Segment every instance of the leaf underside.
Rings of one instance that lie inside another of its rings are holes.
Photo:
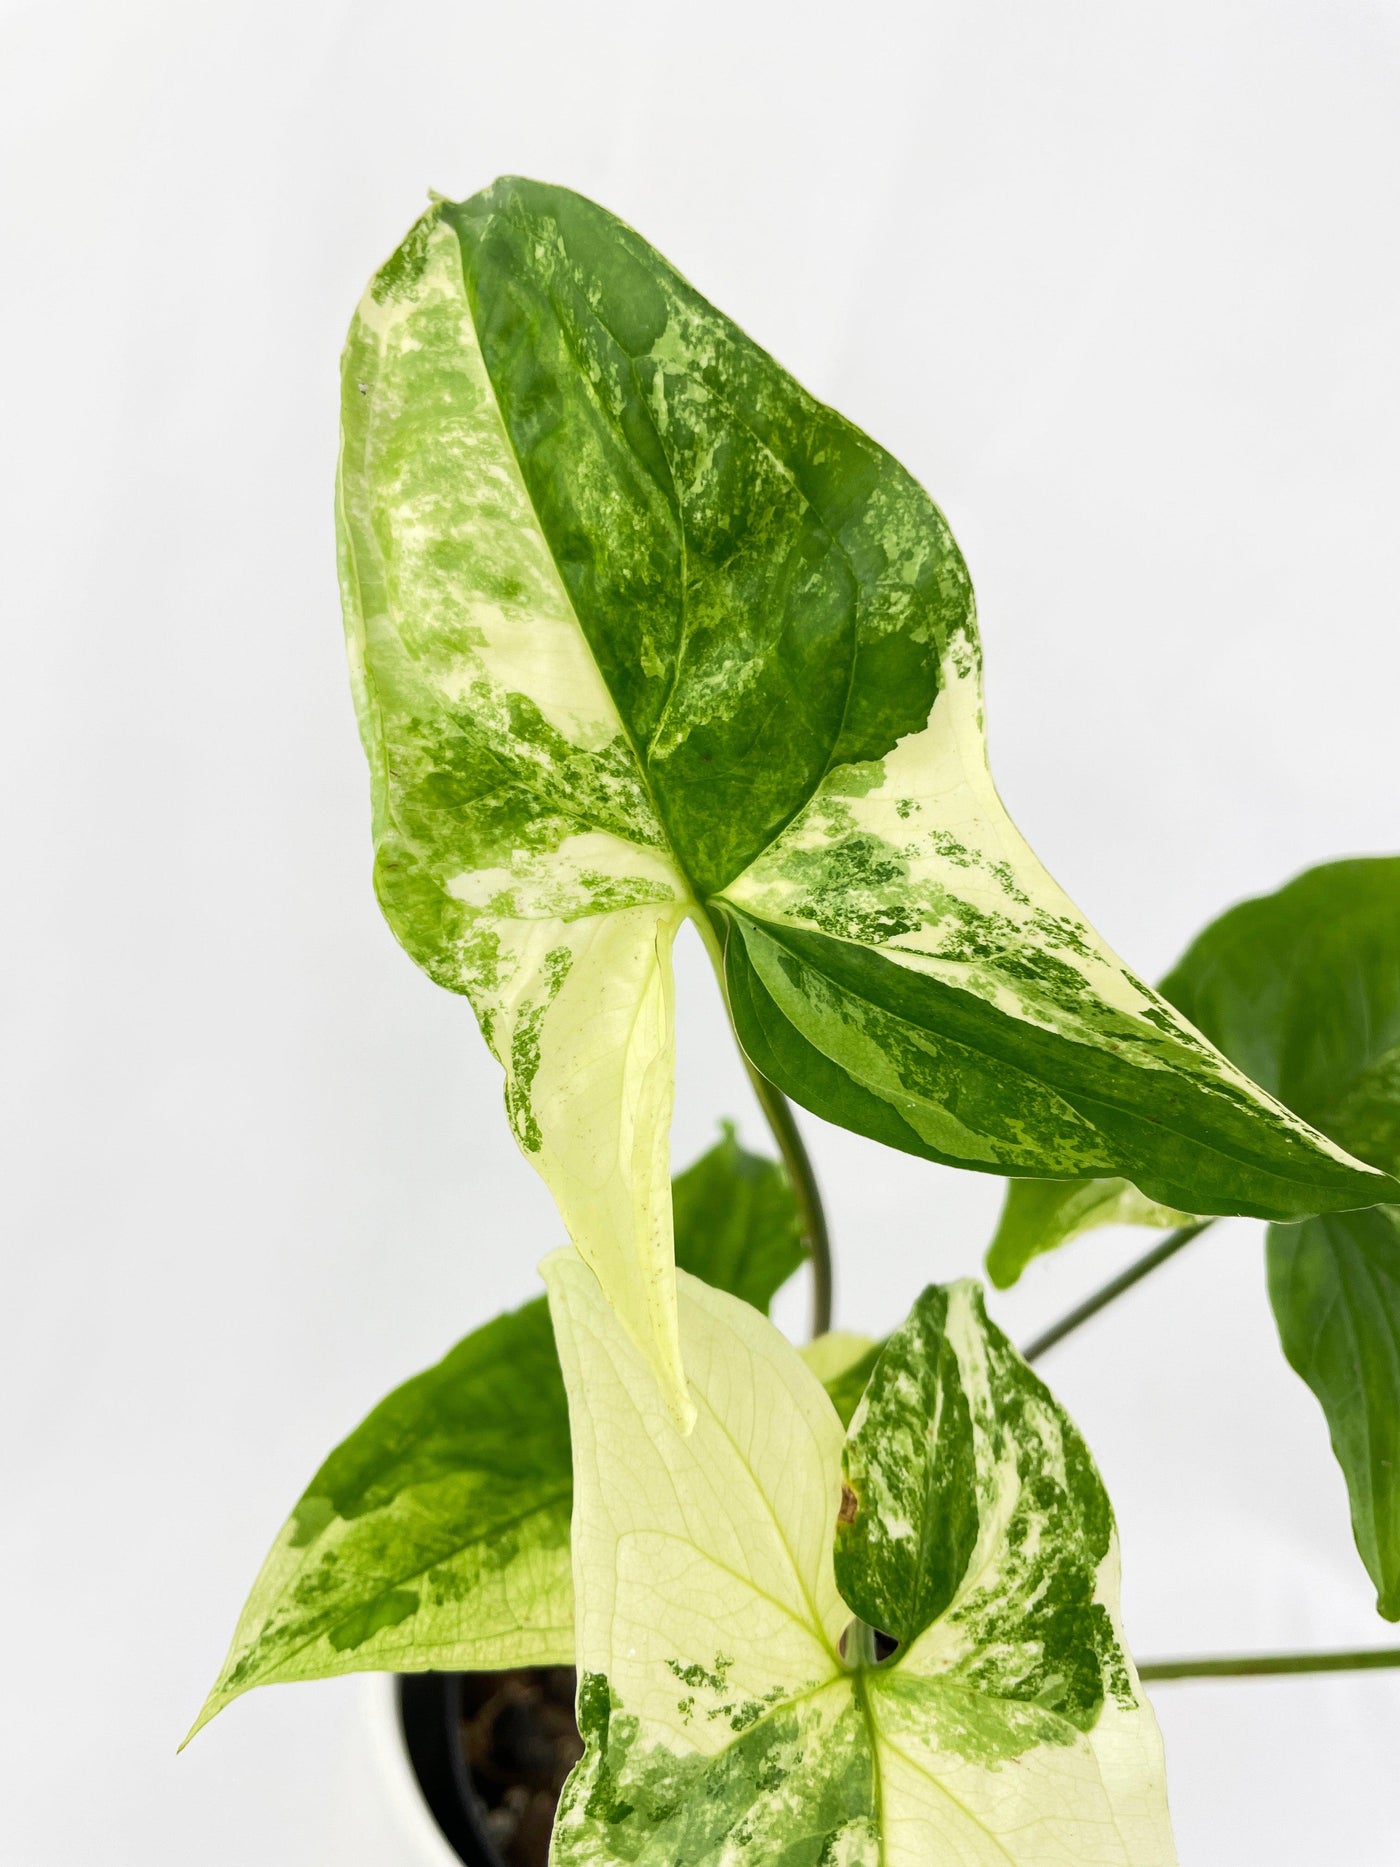
[[[1113,1519],[1096,1473],[1062,1410],[986,1320],[974,1286],[930,1289],[885,1350],[845,1446],[838,1415],[799,1355],[755,1312],[682,1277],[680,1324],[698,1419],[688,1439],[669,1423],[652,1380],[580,1257],[569,1251],[545,1264],[575,1432],[579,1714],[587,1751],[560,1800],[552,1867],[685,1863],[689,1866],[920,1867],[942,1859],[982,1867],[1093,1860],[1102,1867],[1168,1867],[1175,1859],[1166,1812],[1159,1738],[1119,1632]],[[846,1664],[840,1647],[854,1607],[909,1631],[894,1658],[879,1666]]]
[[[625,225],[570,191],[511,178],[460,204],[436,203],[370,285],[346,344],[339,505],[342,584],[355,692],[372,775],[377,892],[398,938],[436,980],[468,996],[502,1065],[514,1134],[551,1186],[569,1231],[686,1422],[689,1408],[676,1335],[667,1157],[673,1066],[670,942],[686,915],[718,946],[740,1040],[759,1068],[809,1109],[910,1152],[984,1170],[1079,1177],[1121,1172],[1164,1203],[1286,1219],[1371,1198],[1368,1173],[1257,1090],[1119,962],[1051,881],[1005,815],[986,764],[977,633],[970,579],[941,513],[891,456],[804,390]]]
[[[1132,1183],[1121,1178],[1071,1182],[1024,1179],[1009,1182],[997,1229],[987,1250],[986,1266],[993,1283],[1003,1289],[1015,1283],[1031,1259],[1098,1228],[1111,1225],[1133,1225],[1169,1229],[1190,1223],[1193,1215],[1146,1199]]]

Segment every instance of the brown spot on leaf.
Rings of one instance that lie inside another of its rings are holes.
[[[848,1484],[843,1482],[837,1522],[841,1524],[849,1524],[855,1521],[859,1508],[859,1501],[856,1493]]]

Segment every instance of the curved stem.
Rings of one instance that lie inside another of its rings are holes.
[[[804,1241],[810,1257],[812,1276],[811,1334],[814,1338],[831,1330],[833,1306],[833,1271],[830,1235],[813,1167],[787,1097],[752,1064],[739,1039],[729,1002],[723,953],[714,925],[705,913],[696,913],[694,920],[714,967],[731,1032],[755,1094],[775,1140],[798,1205]]]
[[[1151,1662],[1138,1666],[1139,1675],[1145,1681],[1162,1681],[1195,1678],[1269,1676],[1392,1668],[1400,1667],[1400,1647],[1320,1652],[1211,1658],[1191,1658],[1175,1661]]]
[[[752,1086],[775,1139],[796,1198],[812,1271],[812,1313],[811,1332],[814,1337],[825,1333],[831,1328],[833,1297],[833,1272],[829,1231],[812,1164],[787,1097],[756,1069],[741,1049],[741,1055]]]
[[[1034,1361],[1191,1242],[1215,1222],[1212,1218],[1204,1218],[1175,1230],[1160,1244],[1147,1252],[1111,1281],[1030,1342],[1021,1352],[1026,1362]]]

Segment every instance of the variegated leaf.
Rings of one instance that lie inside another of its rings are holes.
[[[1242,902],[1200,934],[1164,982],[1161,991],[1259,1082],[1353,1153],[1392,1174],[1400,1168],[1400,858],[1365,858],[1320,865],[1271,895]],[[1354,1532],[1384,1616],[1400,1619],[1400,1487],[1394,1474],[1400,1450],[1400,1207],[1390,1204],[1270,1228],[1267,1251],[1270,1296],[1287,1358],[1320,1399],[1349,1489]],[[1174,1224],[1183,1216],[1158,1210],[1119,1180],[1084,1184],[1013,1182],[987,1260],[997,1282],[1013,1282],[1030,1258],[1102,1222]]]
[[[553,1188],[570,1232],[686,1418],[675,1326],[666,1159],[672,1071],[670,940],[687,913],[722,944],[730,1003],[746,1050],[771,1079],[818,1113],[912,1152],[986,1170],[1079,1177],[1120,1172],[1166,1203],[1285,1217],[1374,1199],[1373,1176],[1260,1092],[1122,966],[1049,879],[1005,815],[985,763],[978,637],[968,574],[940,512],[885,451],[804,391],[626,226],[567,190],[507,179],[460,205],[435,205],[372,283],[346,347],[340,500],[343,588],[360,718],[374,779],[377,889],[396,934],[435,979],[468,995],[504,1068],[515,1135]]]
[[[1400,859],[1396,858],[1364,858],[1319,865],[1274,893],[1240,903],[1206,927],[1163,981],[1159,991],[1241,1069],[1339,1146],[1389,1175],[1400,1171]],[[1107,1222],[1169,1227],[1185,1222],[1187,1214],[1162,1207],[1120,1180],[1083,1183],[1013,1181],[988,1256],[988,1269],[998,1285],[1012,1284],[1031,1259]],[[1373,1197],[1354,1202],[1361,1208],[1387,1198],[1385,1182],[1375,1182]]]
[[[843,1493],[841,1423],[803,1359],[755,1312],[682,1277],[680,1329],[698,1417],[690,1439],[676,1431],[641,1360],[578,1254],[565,1251],[545,1265],[576,1446],[574,1552],[584,1757],[563,1793],[551,1857],[553,1867],[637,1867],[920,1866],[945,1859],[971,1867],[1035,1867],[1089,1859],[1104,1867],[1169,1867],[1173,1860],[1159,1738],[1117,1627],[1117,1557],[1110,1508],[1077,1434],[1047,1392],[985,1319],[975,1288],[931,1289],[886,1349],[849,1440]],[[909,1643],[882,1665],[871,1661],[850,1616],[860,1602],[910,1630]],[[942,1431],[950,1405],[961,1424]],[[937,1519],[953,1506],[951,1534]]]
[[[372,1670],[472,1670],[571,1663],[574,1649],[569,1537],[573,1490],[567,1405],[546,1303],[542,1297],[474,1331],[433,1367],[409,1380],[376,1407],[321,1466],[278,1536],[243,1609],[227,1659],[194,1730],[251,1687]],[[676,1261],[692,1273],[766,1311],[775,1292],[804,1260],[796,1202],[782,1167],[743,1148],[728,1123],[719,1142],[673,1181]],[[855,1384],[854,1356],[827,1355],[842,1396]]]

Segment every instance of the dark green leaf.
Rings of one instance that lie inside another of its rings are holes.
[[[1310,869],[1274,894],[1243,902],[1223,915],[1200,935],[1162,984],[1162,993],[1261,1085],[1340,1144],[1388,1173],[1400,1167],[1400,857],[1351,859]]]
[[[777,1291],[806,1259],[799,1213],[784,1170],[772,1160],[749,1153],[738,1144],[732,1124],[725,1124],[722,1140],[673,1181],[676,1264],[683,1269],[744,1300],[766,1314]]]
[[[1347,1481],[1355,1541],[1377,1591],[1377,1610],[1390,1621],[1400,1620],[1400,1209],[1394,1206],[1316,1218],[1296,1227],[1270,1227],[1267,1246],[1269,1291],[1286,1357],[1320,1401],[1329,1425],[1333,1449]]]

